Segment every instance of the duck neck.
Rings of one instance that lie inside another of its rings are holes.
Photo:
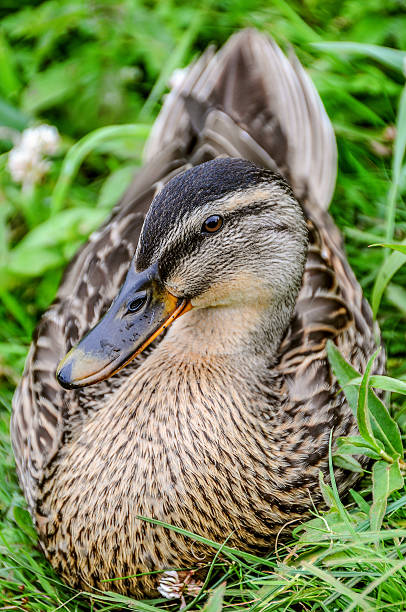
[[[175,321],[169,329],[164,344],[175,354],[187,355],[188,360],[198,359],[223,358],[244,357],[244,361],[255,363],[261,358],[269,365],[275,361],[279,346],[291,318],[294,304],[279,301],[268,304],[250,303],[245,303],[238,305],[193,309]]]

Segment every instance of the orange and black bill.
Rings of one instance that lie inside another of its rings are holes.
[[[119,294],[104,317],[87,334],[76,346],[72,348],[59,365],[56,373],[57,379],[62,386],[67,389],[79,388],[93,384],[110,377],[122,368],[136,356],[179,316],[191,308],[190,303],[185,299],[175,297],[166,290],[160,281],[157,265],[155,264],[146,270],[138,274],[131,267]]]

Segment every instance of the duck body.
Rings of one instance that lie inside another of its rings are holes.
[[[58,559],[58,571],[70,581],[77,575],[76,587],[100,586],[99,580],[148,572],[158,568],[191,567],[210,561],[210,550],[175,533],[135,519],[136,515],[157,518],[220,542],[231,535],[228,544],[254,551],[268,551],[273,538],[285,522],[303,516],[303,509],[310,506],[309,489],[315,502],[319,501],[317,487],[319,468],[326,469],[325,460],[328,447],[328,426],[320,427],[320,416],[312,414],[310,404],[289,412],[285,409],[289,400],[282,374],[270,374],[266,359],[250,354],[245,361],[225,354],[208,357],[199,350],[192,358],[179,341],[183,331],[176,327],[194,324],[185,315],[151,355],[125,380],[117,393],[88,420],[77,436],[62,449],[57,468],[44,491],[45,502],[41,504],[41,528],[42,540],[50,560]],[[139,595],[152,594],[157,584],[156,575],[118,581],[119,590]],[[342,436],[354,428],[352,420],[344,409],[328,420]]]
[[[254,31],[245,31],[233,37],[216,56],[210,50],[196,62],[169,95],[149,141],[146,164],[104,227],[91,237],[68,268],[55,302],[40,322],[14,402],[12,437],[20,480],[46,556],[68,583],[83,588],[113,589],[138,596],[155,594],[158,581],[153,571],[209,563],[213,551],[174,532],[140,520],[139,516],[157,519],[221,542],[256,552],[269,550],[274,535],[289,521],[301,517],[319,500],[319,470],[328,473],[329,438],[356,433],[356,422],[330,370],[325,349],[330,338],[360,372],[376,347],[371,313],[343,253],[338,232],[326,211],[335,181],[335,140],[318,96],[295,58],[290,63],[273,43]],[[339,469],[335,475],[341,491],[351,485],[357,476]],[[384,356],[381,352],[374,371],[384,372]],[[59,385],[54,375],[59,361],[71,349],[58,370]],[[102,580],[144,574],[108,583]]]
[[[286,521],[303,513],[301,503],[308,502],[308,493],[303,486],[303,469],[285,459],[292,455],[293,445],[289,436],[277,437],[280,430],[288,430],[277,391],[273,392],[276,413],[271,416],[269,403],[264,398],[264,380],[268,380],[265,364],[256,361],[245,366],[227,358],[210,360],[210,370],[202,357],[189,361],[168,338],[123,384],[118,397],[114,396],[88,421],[78,437],[65,446],[51,483],[49,497],[41,509],[47,518],[43,523],[43,539],[49,558],[59,558],[58,570],[67,578],[78,575],[77,586],[99,586],[99,577],[110,578],[152,571],[157,568],[194,567],[210,560],[210,550],[172,532],[135,519],[136,515],[160,519],[221,542],[235,530],[230,543],[253,550],[269,548],[270,536]],[[152,594],[157,584],[156,575],[119,581],[119,590],[139,595]],[[149,399],[147,412],[141,399],[145,394]],[[283,502],[280,498],[280,485],[286,490]],[[75,478],[80,473],[80,489]],[[60,521],[57,514],[70,519]],[[314,448],[309,449],[309,456],[314,454]]]

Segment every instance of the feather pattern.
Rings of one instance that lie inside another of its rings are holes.
[[[291,322],[279,348],[277,364],[266,375],[276,383],[271,392],[269,381],[264,381],[262,404],[279,402],[278,442],[281,461],[274,477],[280,492],[279,504],[258,485],[259,507],[256,523],[240,516],[239,527],[244,535],[232,541],[256,550],[265,546],[268,534],[260,518],[265,503],[271,506],[275,532],[287,519],[301,515],[310,504],[309,489],[317,500],[317,471],[326,464],[330,429],[344,436],[357,428],[328,365],[325,348],[327,339],[333,339],[344,355],[360,371],[376,347],[376,333],[369,307],[345,257],[338,232],[327,211],[334,187],[336,174],[336,147],[333,131],[315,88],[292,52],[288,60],[273,41],[255,31],[247,30],[235,35],[216,55],[210,47],[184,74],[168,95],[146,146],[144,165],[106,223],[84,245],[66,270],[55,302],[42,317],[28,356],[23,377],[14,397],[11,431],[19,478],[31,512],[40,533],[46,517],[53,475],[71,440],[80,439],[97,411],[116,393],[124,393],[128,379],[154,350],[153,345],[114,377],[95,386],[76,391],[62,391],[54,376],[59,359],[102,317],[121,286],[138,241],[143,221],[152,199],[173,176],[194,165],[221,156],[240,157],[281,173],[290,183],[307,216],[310,244],[302,285]],[[97,585],[104,563],[106,576],[114,570],[123,574],[135,573],[123,551],[126,543],[119,534],[115,549],[111,542],[109,562],[92,550],[91,555],[100,572],[86,570],[85,561],[56,548],[48,531],[47,554],[56,559],[56,566],[70,581],[77,568],[86,577],[81,586]],[[167,517],[189,528],[204,531],[202,520],[212,502],[200,489],[191,500],[189,519],[167,511]],[[194,560],[183,540],[158,532],[166,547],[191,562]],[[155,588],[149,577],[142,586],[133,580],[114,583],[116,589],[143,594]],[[226,527],[219,508],[215,510],[216,520],[207,519],[213,538],[223,539]],[[353,482],[353,475],[338,470],[337,479],[343,488]],[[151,554],[155,564],[169,562],[158,545]],[[384,372],[385,356],[382,350],[375,366],[375,373]],[[144,525],[136,537],[141,538],[152,532]],[[260,474],[257,482],[270,482],[266,472]],[[83,541],[92,549],[91,534],[87,533]],[[240,503],[245,507],[244,491],[239,492]],[[110,527],[117,532],[121,527],[112,520]],[[123,499],[119,515],[129,504]],[[98,484],[93,493],[103,495]],[[194,487],[185,475],[185,486]],[[251,452],[243,446],[242,453]]]

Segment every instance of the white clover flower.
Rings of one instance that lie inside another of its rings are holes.
[[[162,574],[159,584],[157,588],[158,592],[164,597],[171,599],[180,598],[183,584],[179,581],[178,572],[174,570],[166,571]]]
[[[33,151],[37,151],[42,154],[46,154],[51,155],[56,153],[59,147],[60,139],[58,131],[56,127],[44,124],[27,129],[23,131],[19,147]]]
[[[51,163],[43,158],[43,155],[51,155],[56,153],[59,147],[60,142],[60,138],[57,128],[44,124],[36,127],[29,128],[24,130],[18,143],[10,151],[8,157],[8,169],[14,181],[22,184],[24,188],[30,187],[40,181],[50,169]]]
[[[39,154],[28,149],[23,149],[19,147],[15,147],[9,152],[8,163],[8,168],[12,177],[15,182],[21,183],[27,186],[37,183],[49,170],[50,166],[50,162],[43,159]]]
[[[168,599],[181,599],[181,610],[185,605],[185,595],[192,597],[197,596],[201,590],[202,586],[202,581],[193,579],[194,571],[184,572],[186,571],[179,572],[172,570],[167,570],[162,575],[157,590],[162,596]]]

